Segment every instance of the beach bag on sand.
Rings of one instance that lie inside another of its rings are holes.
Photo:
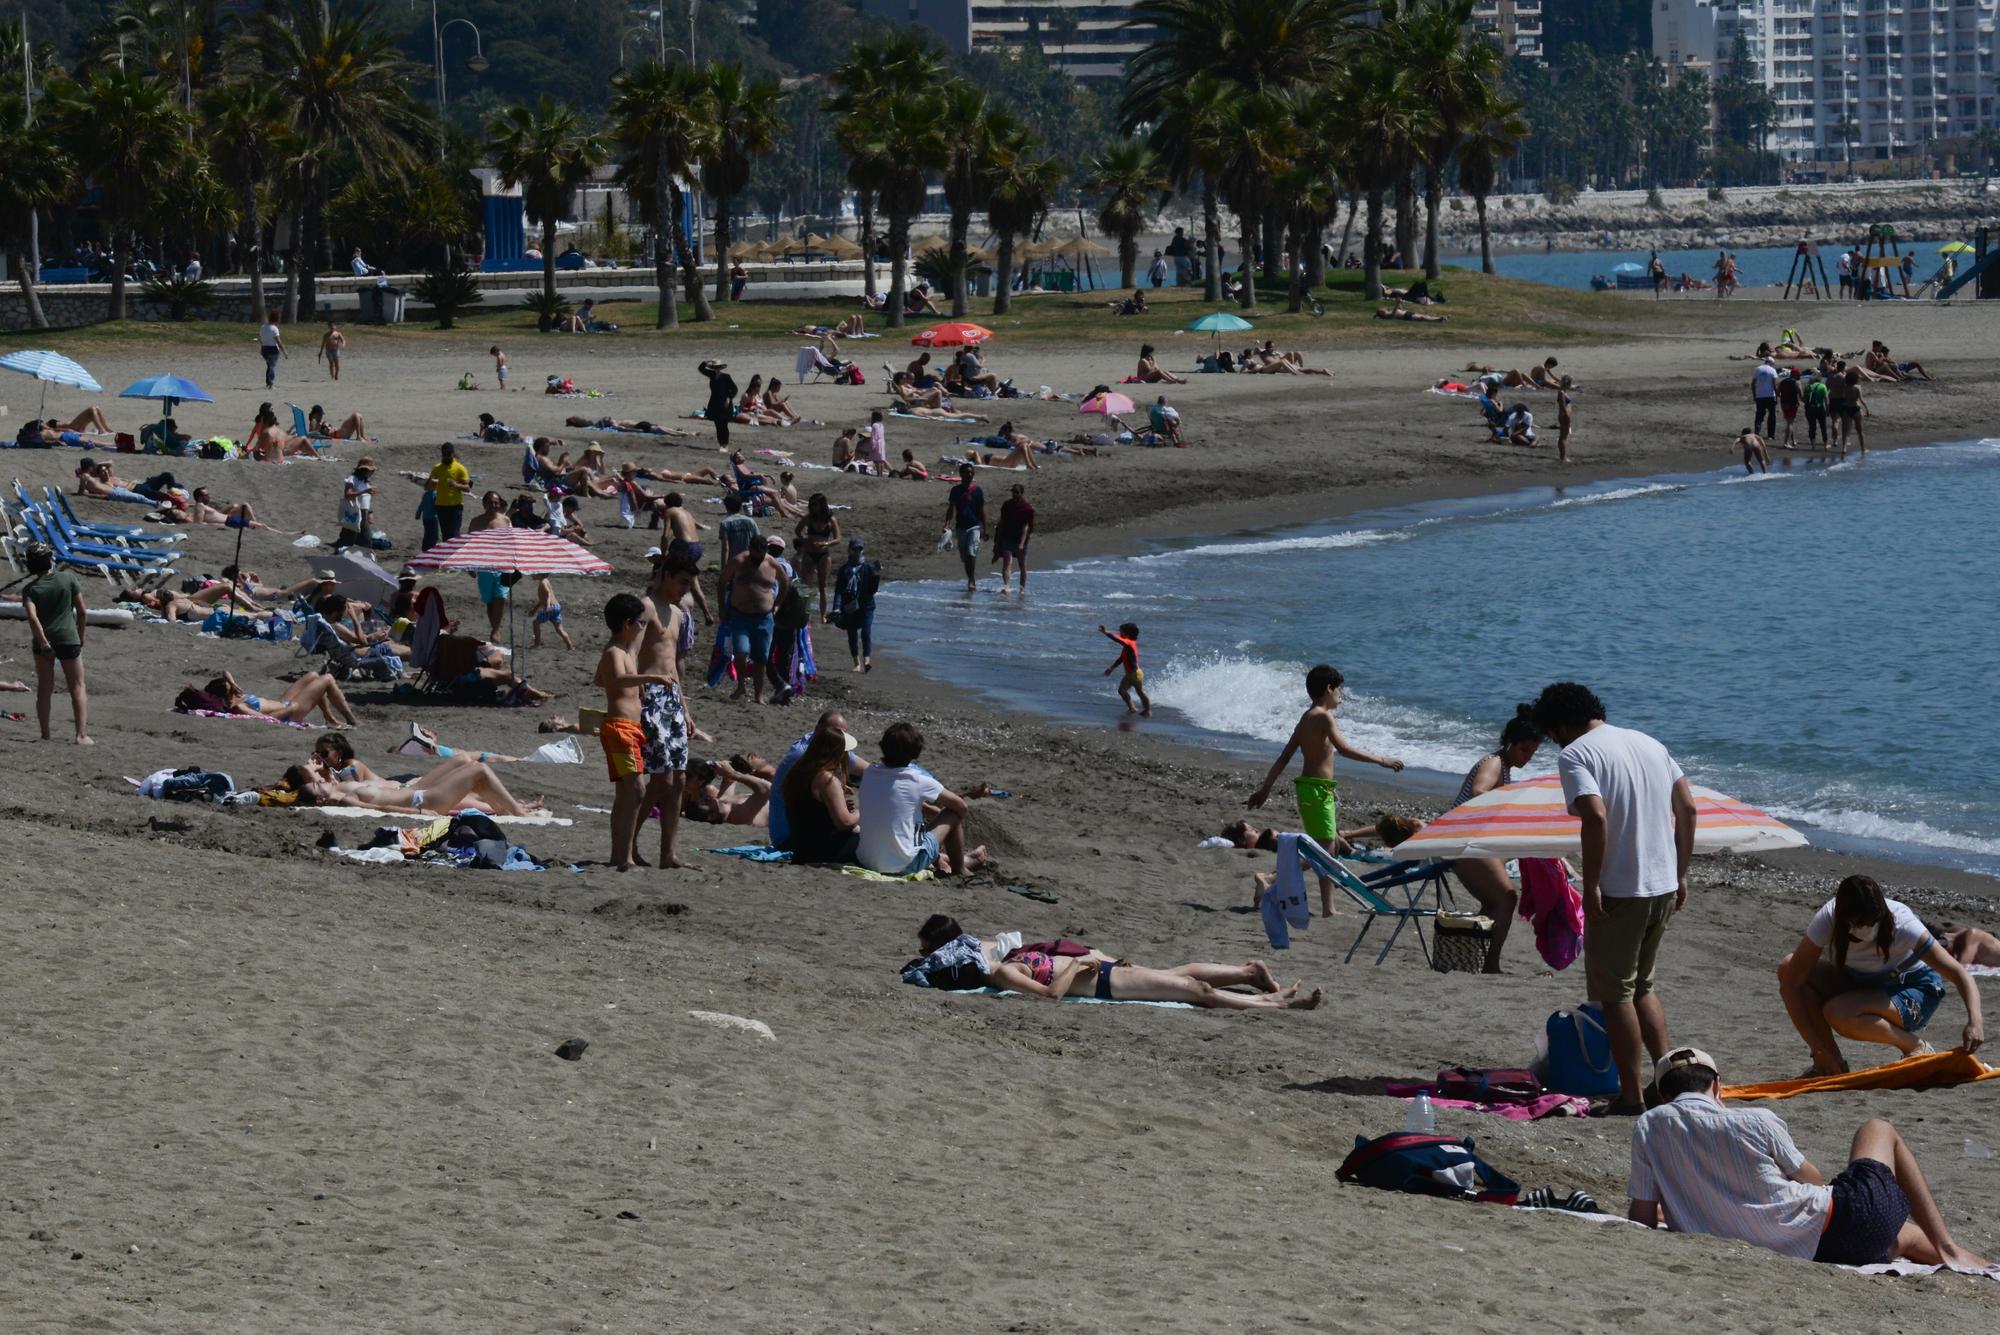
[[[1572,1010],[1557,1010],[1546,1020],[1543,1041],[1544,1084],[1552,1091],[1589,1098],[1616,1095],[1621,1088],[1601,1010],[1595,1003],[1585,1003]]]
[[[218,802],[235,790],[233,779],[225,773],[208,772],[195,767],[176,771],[160,783],[158,796],[164,800]]]
[[[1526,1103],[1540,1097],[1544,1092],[1541,1082],[1531,1070],[1524,1068],[1477,1069],[1456,1067],[1440,1070],[1432,1090],[1433,1096],[1487,1103]]]
[[[1399,1132],[1372,1139],[1357,1136],[1355,1149],[1335,1172],[1340,1181],[1388,1190],[1513,1206],[1521,1192],[1518,1184],[1478,1157],[1473,1139],[1457,1139],[1441,1135]]]

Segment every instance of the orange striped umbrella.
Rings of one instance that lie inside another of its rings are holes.
[[[1559,779],[1552,775],[1505,784],[1442,814],[1392,851],[1402,859],[1575,857],[1581,854],[1580,820],[1567,813]],[[1696,853],[1754,852],[1804,846],[1805,838],[1783,822],[1755,808],[1706,787],[1693,786],[1697,810]]]

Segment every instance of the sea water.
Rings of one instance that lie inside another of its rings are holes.
[[[1613,267],[1622,263],[1649,264],[1650,250],[1594,250],[1509,253],[1494,256],[1495,269],[1502,276],[1567,288],[1589,289],[1594,275],[1610,277]],[[1659,252],[1671,284],[1683,274],[1712,284],[1719,249],[1727,249],[1737,258],[1739,283],[1745,286],[1782,286],[1793,273],[1794,245],[1775,247],[1712,247]],[[1937,241],[1916,241],[1903,239],[1902,250],[1913,255],[1916,268],[1912,288],[1931,277],[1942,266]],[[1830,241],[1821,245],[1821,257],[1830,294],[1838,297],[1837,256],[1844,245]],[[1454,253],[1443,256],[1444,263],[1467,268],[1478,267],[1477,251],[1468,257]],[[1819,280],[1818,265],[1812,276]]]
[[[2000,874],[2000,541],[2000,439],[1820,460],[1780,460],[1768,476],[1732,469],[1382,510],[1327,524],[1158,544],[1132,556],[1074,561],[1033,575],[1028,597],[996,595],[990,566],[976,595],[951,582],[900,582],[884,588],[875,643],[995,703],[1090,725],[1127,723],[1105,669],[1117,652],[1096,626],[1135,621],[1156,717],[1137,726],[1262,761],[1274,756],[1304,705],[1303,670],[1323,660],[1347,676],[1344,728],[1355,745],[1404,758],[1418,784],[1448,794],[1515,709],[1551,680],[1583,680],[1605,700],[1611,720],[1660,736],[1696,781],[1750,801],[1806,829],[1813,842]],[[1553,767],[1546,747],[1532,773]]]

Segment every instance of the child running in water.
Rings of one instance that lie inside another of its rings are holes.
[[[1302,829],[1331,854],[1338,848],[1337,786],[1334,774],[1334,754],[1399,772],[1405,765],[1399,758],[1378,756],[1350,746],[1340,733],[1335,716],[1342,695],[1344,679],[1335,668],[1321,663],[1308,670],[1305,685],[1312,703],[1298,721],[1290,737],[1261,786],[1249,796],[1247,805],[1255,810],[1263,805],[1295,753],[1301,753],[1302,773],[1293,780]],[[1334,886],[1330,878],[1320,877],[1323,916],[1332,916]]]
[[[575,645],[563,623],[563,609],[556,599],[552,584],[546,575],[537,577],[535,589],[536,601],[533,619],[533,635],[530,648],[539,648],[542,643],[542,626],[550,625],[569,651],[574,651]]]
[[[1115,634],[1101,624],[1098,628],[1100,632],[1120,645],[1119,657],[1103,672],[1106,677],[1122,667],[1123,673],[1117,690],[1128,711],[1150,717],[1151,701],[1144,688],[1144,674],[1139,665],[1137,640],[1140,628],[1134,623],[1123,623]],[[1132,698],[1136,692],[1138,703],[1136,709]]]

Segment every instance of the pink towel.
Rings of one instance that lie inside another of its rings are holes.
[[[1567,968],[1581,953],[1584,924],[1584,916],[1580,892],[1571,883],[1561,859],[1523,859],[1519,862],[1522,888],[1519,907],[1520,916],[1535,923],[1537,949],[1544,960],[1557,971]]]
[[[1495,1114],[1514,1121],[1527,1122],[1553,1116],[1589,1116],[1590,1101],[1585,1098],[1557,1093],[1548,1093],[1530,1101],[1519,1103],[1492,1103],[1432,1096],[1432,1104],[1437,1109],[1460,1110]],[[1391,1095],[1413,1100],[1418,1090],[1428,1091],[1432,1086],[1391,1082],[1385,1085],[1385,1091]]]

